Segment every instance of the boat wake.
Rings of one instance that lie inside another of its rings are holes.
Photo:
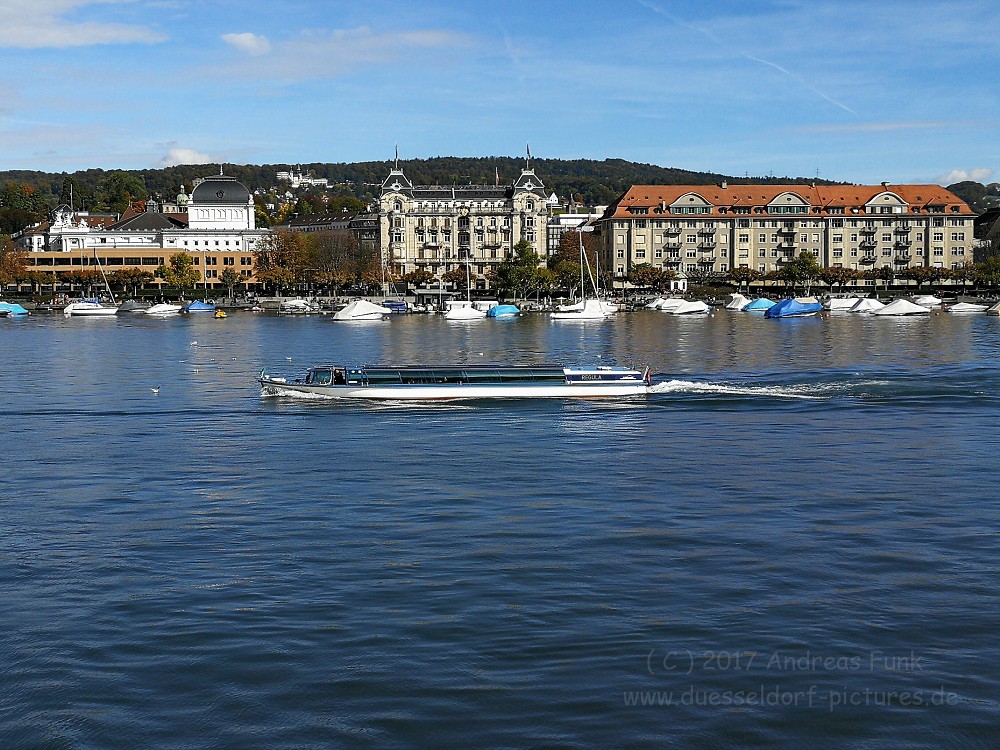
[[[721,383],[701,382],[672,379],[667,381],[654,384],[649,391],[650,395],[681,394],[745,397],[759,397],[785,399],[820,400],[852,395],[858,395],[859,391],[875,386],[886,385],[885,381],[863,381],[778,385],[750,385],[735,383]]]

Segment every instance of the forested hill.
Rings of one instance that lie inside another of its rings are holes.
[[[531,167],[549,190],[564,198],[571,193],[580,196],[591,206],[610,203],[633,184],[710,184],[725,180],[732,182],[807,182],[807,178],[775,177],[736,178],[714,173],[697,172],[626,161],[621,159],[587,160],[531,159]],[[133,170],[108,170],[94,169],[69,173],[50,173],[35,171],[0,171],[0,185],[12,182],[29,186],[51,199],[47,203],[68,202],[71,183],[76,206],[100,204],[100,186],[112,172],[123,172],[141,180],[149,194],[170,197],[176,195],[182,183],[189,190],[194,179],[218,173],[219,165],[184,165],[159,169]],[[391,161],[354,163],[304,163],[300,165],[221,165],[225,174],[236,178],[253,190],[266,190],[277,185],[276,172],[298,168],[305,174],[330,180],[333,192],[367,199],[377,196],[381,184],[393,166]],[[438,157],[429,159],[399,161],[400,166],[413,184],[493,184],[499,175],[500,184],[511,183],[525,165],[525,158],[499,157]]]

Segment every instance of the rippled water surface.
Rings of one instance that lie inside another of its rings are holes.
[[[731,312],[692,320],[644,311],[599,324],[558,324],[541,317],[456,325],[430,315],[352,326],[321,317],[273,317],[238,312],[227,318],[85,320],[42,315],[0,322],[0,456],[0,617],[4,686],[0,703],[0,746],[7,748],[600,747],[995,748],[1000,715],[997,473],[1000,318],[942,315],[892,321],[852,316],[776,321]],[[291,374],[320,361],[346,363],[540,362],[650,364],[657,376],[651,397],[608,402],[490,401],[437,405],[366,404],[261,397],[253,377],[262,367]]]

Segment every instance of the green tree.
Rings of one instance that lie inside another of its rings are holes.
[[[230,299],[234,298],[234,288],[244,280],[242,276],[232,267],[226,267],[221,273],[219,277],[220,283],[226,287],[228,296]]]
[[[156,276],[163,279],[168,285],[183,291],[193,288],[201,281],[201,273],[194,266],[194,258],[189,254],[182,251],[169,256],[168,263],[157,267]]]
[[[832,289],[838,285],[842,287],[848,283],[859,278],[860,273],[855,269],[840,267],[824,267],[821,271],[819,277],[821,281],[829,285]]]
[[[780,271],[780,276],[787,284],[791,284],[793,291],[799,284],[804,286],[806,295],[808,295],[812,284],[819,279],[822,271],[813,253],[804,250],[795,258],[784,266]]]
[[[728,278],[737,285],[738,288],[742,288],[745,285],[749,291],[749,284],[760,279],[762,275],[758,270],[744,266],[737,266],[729,270],[727,274]]]
[[[95,286],[101,283],[102,280],[100,272],[96,270],[83,269],[65,272],[60,275],[60,281],[78,286],[88,296],[92,294]]]
[[[121,171],[115,171],[108,174],[101,182],[98,188],[98,200],[106,208],[117,213],[122,213],[136,200],[143,200],[149,197],[142,180],[134,174]]]
[[[977,264],[974,277],[977,283],[985,287],[992,288],[1000,287],[1000,255],[994,255]]]
[[[633,266],[630,270],[627,276],[627,281],[635,287],[642,289],[653,289],[657,287],[659,283],[662,271],[648,263],[641,263]]]
[[[525,297],[539,286],[537,272],[539,268],[540,258],[527,241],[522,240],[515,244],[512,256],[496,266],[491,276],[491,282],[498,292],[505,295],[510,294],[516,299]]]
[[[899,273],[900,278],[917,281],[918,291],[922,288],[924,284],[934,284],[940,281],[944,276],[945,269],[931,266],[914,266],[905,269]],[[873,275],[871,278],[880,278],[882,277]],[[882,269],[870,269],[876,272]]]
[[[145,270],[133,268],[120,269],[108,274],[108,281],[113,287],[117,287],[127,294],[130,288],[133,295],[137,295],[140,287],[148,286],[154,279],[154,274]]]

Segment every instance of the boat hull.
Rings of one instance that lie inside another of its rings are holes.
[[[650,389],[650,369],[601,366],[593,367],[456,365],[387,367],[383,366],[349,367],[327,365],[310,368],[303,378],[292,380],[262,373],[258,378],[264,396],[298,395],[343,399],[392,400],[437,400],[531,398],[601,398],[646,395]]]
[[[647,395],[650,387],[643,381],[627,383],[605,384],[577,383],[561,385],[457,385],[453,384],[433,385],[375,385],[371,386],[333,385],[309,385],[265,378],[261,378],[262,395],[274,396],[289,395],[306,395],[326,398],[380,400],[450,400],[524,398],[603,398]]]
[[[117,315],[118,311],[117,307],[105,307],[92,303],[73,303],[64,308],[63,312],[65,316],[80,317],[107,317]]]

